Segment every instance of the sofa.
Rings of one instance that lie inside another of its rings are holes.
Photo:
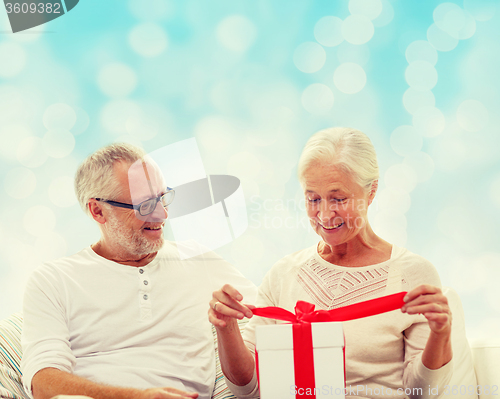
[[[472,344],[472,350],[465,335],[465,328],[464,315],[459,296],[453,289],[445,287],[443,290],[449,301],[453,316],[452,342],[454,357],[454,374],[447,392],[444,396],[450,396],[463,399],[481,399],[492,398],[500,394],[500,343],[493,338]],[[24,391],[21,378],[20,363],[22,354],[20,340],[22,325],[22,315],[18,313],[0,321],[0,398],[19,399],[29,399],[28,394]],[[212,397],[214,399],[230,399],[235,398],[228,389],[221,371],[218,356],[216,358],[216,381]],[[217,338],[214,330],[214,341],[217,355]],[[240,322],[240,329],[244,329],[245,322]],[[76,395],[73,399],[77,399]]]

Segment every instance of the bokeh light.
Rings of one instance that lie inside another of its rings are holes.
[[[19,74],[25,67],[27,61],[27,57],[26,53],[22,47],[16,43],[4,41],[0,43],[0,60],[2,60],[0,63],[0,78],[11,78]]]
[[[0,125],[0,129],[4,127],[8,123],[12,123],[16,121],[22,114],[25,110],[24,103],[24,99],[20,89],[18,87],[11,85],[4,84],[0,86],[0,106],[3,111],[0,115],[0,121],[3,125]]]
[[[490,190],[489,188],[490,197],[493,203],[497,205],[500,209],[500,174],[494,178],[490,184]]]
[[[73,150],[75,146],[75,139],[71,132],[67,130],[61,129],[56,129],[47,131],[43,138],[42,147],[46,154],[51,157],[56,158],[62,158],[68,156]]]
[[[407,156],[411,154],[419,152],[421,149],[423,144],[423,140],[422,135],[412,126],[404,125],[396,128],[392,133],[390,139],[390,143],[393,150],[398,154],[402,156]]]
[[[41,205],[36,205],[29,208],[25,213],[23,219],[23,225],[26,231],[30,234],[37,237],[43,236],[49,232],[53,231],[56,225],[56,218],[54,212],[49,208],[45,206]]]
[[[439,28],[436,24],[432,24],[427,31],[427,38],[429,42],[433,45],[435,49],[444,52],[450,51],[456,48],[457,44],[458,46],[459,39],[453,37],[448,33]]]
[[[381,14],[383,7],[381,0],[349,0],[349,4],[348,7],[351,14],[356,15],[361,15],[365,16],[371,20],[375,19]]]
[[[75,110],[76,116],[76,121],[74,125],[71,129],[71,132],[75,135],[79,135],[86,131],[90,124],[90,119],[88,114],[86,111],[79,107],[75,107],[74,112]]]
[[[396,190],[401,190],[409,193],[414,189],[417,183],[418,176],[413,168],[405,164],[395,164],[389,167],[384,175],[384,180],[387,187]]]
[[[241,15],[234,15],[225,18],[217,27],[216,32],[219,42],[226,48],[232,51],[241,52],[248,50],[255,40],[257,35],[257,31],[255,25],[247,18]]]
[[[4,179],[4,188],[6,193],[13,198],[18,199],[29,197],[34,191],[36,187],[37,180],[34,172],[29,169],[22,167],[17,167],[8,171]]]
[[[419,133],[426,137],[434,137],[442,133],[446,125],[445,117],[439,109],[435,107],[427,106],[418,109],[413,115],[413,125]]]
[[[103,108],[101,114],[101,123],[107,131],[116,135],[123,134],[127,132],[126,126],[128,119],[141,116],[141,111],[140,106],[135,102],[128,100],[114,100],[107,103]]]
[[[312,42],[305,42],[298,46],[295,51],[293,56],[293,60],[296,67],[301,71],[305,73],[312,73],[316,72],[322,68],[325,63],[326,59],[326,55],[325,51],[322,46],[316,43]]]
[[[227,162],[227,173],[233,175],[238,176],[243,179],[255,179],[259,174],[261,167],[259,160],[253,153],[246,151],[241,152],[237,153],[230,157]]]
[[[234,124],[222,117],[218,116],[210,116],[200,120],[194,128],[194,133],[200,148],[205,150],[210,153],[214,153],[220,156],[221,154],[228,155],[233,146],[236,137],[242,133]]]
[[[464,40],[472,37],[476,29],[476,23],[472,15],[454,3],[443,3],[435,8],[433,15],[435,23],[439,28],[447,33],[454,38]]]
[[[416,153],[411,154],[405,157],[403,164],[408,166],[412,168],[416,173],[418,182],[424,182],[430,179],[434,172],[435,167],[434,162],[432,158],[429,154],[420,151]]]
[[[370,56],[370,51],[368,45],[354,45],[348,42],[344,42],[338,46],[337,51],[337,58],[340,63],[345,63],[349,62],[357,64],[361,66],[365,65],[369,62]]]
[[[426,61],[422,61],[418,60],[411,63],[407,68],[405,72],[405,76],[406,80],[410,87],[418,91],[428,91],[432,89],[437,83],[438,79],[438,75],[436,70],[433,65]]]
[[[476,22],[473,17],[469,12],[465,11],[463,11],[464,18],[465,20],[463,26],[458,32],[458,39],[463,40],[469,39],[470,38],[475,34],[476,30]]]
[[[467,158],[470,150],[465,142],[460,137],[448,136],[440,137],[431,145],[430,152],[438,169],[449,172],[451,171],[455,171],[463,165]]]
[[[464,26],[465,19],[462,8],[456,4],[449,2],[445,2],[438,5],[435,9],[433,13],[433,18],[436,25],[442,30],[448,33],[452,36],[458,38],[458,31]]]
[[[353,63],[343,63],[336,69],[334,73],[333,78],[334,83],[338,90],[344,93],[348,94],[352,94],[357,93],[365,87],[367,79],[365,72],[361,66],[357,64]]]
[[[72,206],[77,204],[77,199],[74,190],[74,178],[69,176],[60,176],[54,179],[53,179],[48,188],[48,195],[51,202],[57,206],[63,208]]]
[[[147,8],[142,0],[129,0],[129,7],[132,15],[141,20],[148,21],[148,22],[155,21],[160,21],[165,19],[174,15],[175,7],[175,2],[168,0],[148,0]]]
[[[314,35],[317,41],[322,45],[328,47],[332,47],[337,46],[344,41],[341,29],[342,25],[342,21],[340,18],[333,16],[327,16],[320,19],[316,24],[314,28]]]
[[[136,26],[130,31],[129,38],[129,43],[132,49],[138,54],[144,57],[156,57],[163,53],[167,49],[168,39],[165,30],[160,26],[154,23],[143,23]]]
[[[36,168],[44,164],[47,159],[47,154],[43,150],[43,140],[38,137],[31,136],[25,138],[20,142],[16,152],[16,156],[18,161],[24,166],[31,168]]]
[[[135,115],[127,119],[125,126],[128,133],[133,137],[140,141],[145,141],[150,140],[155,137],[158,133],[159,127],[154,121],[148,118],[141,114]]]
[[[394,17],[394,8],[393,8],[391,3],[387,0],[382,0],[382,10],[379,16],[375,19],[372,22],[375,27],[382,27],[386,26],[393,21]]]
[[[100,71],[97,79],[98,85],[101,91],[108,96],[114,98],[125,97],[132,93],[137,84],[137,77],[135,72],[130,66],[120,63],[112,63],[104,66]]]
[[[495,14],[498,8],[498,2],[495,0],[464,0],[464,8],[478,21],[487,21],[491,19]]]
[[[351,15],[346,18],[343,22],[341,27],[342,35],[347,42],[357,45],[363,44],[369,41],[373,37],[374,31],[374,27],[370,19],[363,15]]]
[[[390,188],[386,188],[377,193],[378,205],[379,210],[384,211],[394,212],[398,214],[405,214],[410,209],[411,203],[411,198],[408,192],[400,189]]]
[[[332,107],[334,103],[334,96],[330,88],[323,84],[315,83],[310,85],[303,91],[302,98],[302,104],[307,111],[313,114],[319,115],[327,113]]]
[[[32,137],[32,131],[28,126],[20,124],[5,124],[2,126],[0,126],[0,137],[2,137],[2,145],[0,145],[0,156],[6,160],[16,160],[17,151],[21,143],[27,138]]]
[[[425,61],[432,65],[432,66],[436,65],[438,58],[438,54],[436,50],[428,41],[422,40],[418,40],[411,43],[406,50],[405,55],[408,62],[410,64],[415,61]]]
[[[51,105],[47,107],[43,115],[43,123],[45,127],[49,130],[55,130],[59,129],[68,130],[72,129],[76,122],[77,118],[76,112],[72,107],[67,104],[61,103],[57,103]]]
[[[411,87],[407,90],[406,90],[403,96],[403,102],[404,106],[409,113],[413,115],[421,108],[426,107],[435,107],[435,97],[432,91],[420,91]]]
[[[489,115],[488,111],[484,105],[480,102],[474,99],[470,99],[462,102],[459,106],[457,110],[457,119],[462,128],[470,132],[477,132],[483,129],[488,125]]]

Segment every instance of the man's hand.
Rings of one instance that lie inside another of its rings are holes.
[[[170,388],[153,388],[145,390],[143,398],[146,399],[187,399],[198,398],[198,393],[182,391],[174,388]]]

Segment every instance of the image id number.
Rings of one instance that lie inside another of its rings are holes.
[[[454,386],[444,385],[444,395],[448,396],[449,395],[455,396],[459,395],[472,394],[478,394],[482,396],[498,396],[498,386],[496,385],[491,386],[487,385],[481,386],[482,385],[473,386],[471,385],[467,387],[463,385],[459,386],[453,385]]]
[[[30,14],[40,13],[59,14],[61,5],[60,3],[6,3],[7,14],[14,13],[18,14],[20,13],[25,14],[32,13]]]

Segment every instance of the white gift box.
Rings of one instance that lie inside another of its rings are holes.
[[[306,395],[310,397],[311,393],[297,387],[295,381],[295,374],[293,344],[293,333],[292,324],[259,325],[256,329],[256,349],[258,353],[259,383],[261,399],[295,398],[297,394]],[[312,330],[315,386],[315,393],[317,397],[345,398],[344,344],[344,339],[342,323],[338,322],[320,322],[311,324]]]

